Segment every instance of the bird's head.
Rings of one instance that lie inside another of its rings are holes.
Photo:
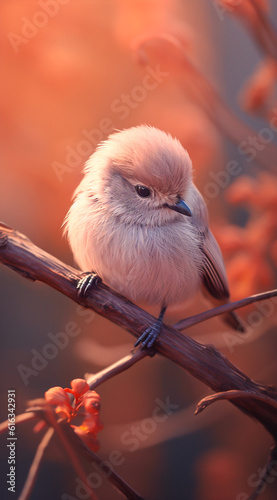
[[[182,217],[191,215],[191,211],[186,201],[192,181],[192,164],[188,154],[179,141],[168,134],[153,127],[143,125],[112,134],[108,139],[99,145],[96,151],[87,162],[85,169],[86,186],[90,186],[93,193],[106,208],[110,215],[117,216],[126,223],[153,226],[162,225]]]

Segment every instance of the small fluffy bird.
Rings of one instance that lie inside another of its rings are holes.
[[[226,272],[221,251],[208,225],[208,215],[206,205],[193,180],[192,163],[188,153],[177,139],[166,133],[153,127],[142,125],[114,133],[100,144],[85,165],[83,180],[75,191],[73,203],[65,219],[65,229],[75,260],[82,270],[94,272],[110,287],[132,301],[161,306],[161,313],[156,322],[142,334],[135,345],[151,348],[159,333],[167,306],[192,298],[200,287],[216,306],[228,302],[229,290]],[[223,317],[227,323],[238,331],[244,330],[235,313],[229,313]]]

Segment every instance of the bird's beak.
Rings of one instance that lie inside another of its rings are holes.
[[[181,199],[176,204],[172,205],[166,204],[165,206],[175,211],[187,216],[192,216],[192,213],[190,209],[186,203]]]

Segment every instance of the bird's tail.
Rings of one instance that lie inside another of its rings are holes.
[[[243,333],[245,332],[245,329],[240,319],[234,311],[232,311],[227,313],[222,316],[226,324],[227,324],[237,331]]]

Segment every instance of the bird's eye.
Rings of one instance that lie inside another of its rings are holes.
[[[144,197],[145,198],[150,196],[150,190],[146,187],[142,185],[137,185],[136,187],[135,185],[135,190],[136,188],[137,193],[140,197]]]

